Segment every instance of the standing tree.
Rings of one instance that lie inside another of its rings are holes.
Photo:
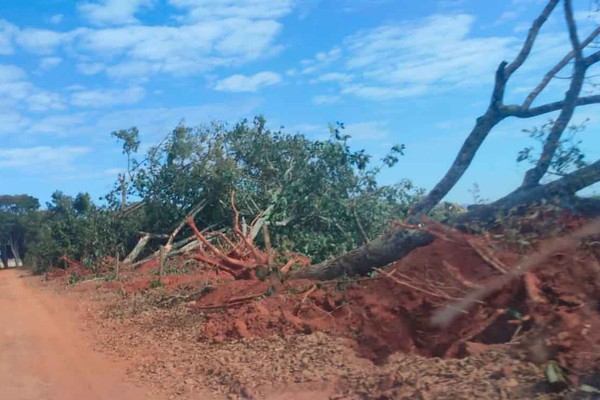
[[[2,261],[4,268],[8,268],[8,258],[9,250],[15,260],[16,265],[19,266],[23,263],[21,257],[24,253],[25,243],[25,223],[24,219],[27,214],[34,212],[40,207],[39,202],[36,198],[26,195],[2,195],[0,198],[0,251],[2,255]]]
[[[139,130],[135,127],[130,128],[112,132],[111,135],[122,142],[122,153],[126,156],[127,164],[127,168],[125,172],[119,174],[118,179],[121,196],[121,203],[120,207],[122,212],[127,208],[127,195],[129,186],[133,180],[132,172],[137,166],[133,157],[133,156],[138,150],[140,144],[139,135]]]
[[[520,51],[512,62],[502,61],[496,70],[494,86],[488,108],[476,121],[475,125],[463,144],[453,163],[445,175],[425,197],[412,207],[408,220],[412,224],[417,223],[435,207],[457,183],[470,165],[479,149],[492,130],[502,121],[511,117],[526,119],[558,111],[558,115],[548,129],[544,139],[542,152],[532,167],[526,173],[520,186],[508,195],[490,204],[478,207],[474,210],[461,216],[461,220],[485,220],[494,219],[498,213],[519,206],[527,206],[544,200],[574,198],[576,193],[600,180],[600,160],[576,169],[546,184],[540,184],[554,161],[564,133],[577,107],[600,103],[600,94],[581,94],[588,77],[586,74],[592,66],[600,61],[600,51],[591,51],[589,55],[585,54],[600,33],[599,25],[585,39],[580,40],[573,14],[572,0],[563,0],[565,20],[572,49],[552,68],[545,75],[521,104],[504,104],[505,88],[511,77],[525,62],[530,54],[540,30],[561,0],[550,0],[532,25]],[[292,273],[291,277],[307,277],[321,279],[329,279],[344,275],[364,274],[403,257],[416,248],[430,243],[434,238],[427,233],[396,229],[366,244],[336,258]],[[554,102],[533,106],[534,102],[556,75],[556,74],[572,63],[572,74],[569,80],[569,87],[563,99]]]

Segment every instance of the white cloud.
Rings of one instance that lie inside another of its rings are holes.
[[[10,55],[14,53],[13,41],[15,35],[18,31],[18,28],[14,25],[4,20],[0,20],[0,55]]]
[[[51,115],[36,121],[29,126],[26,133],[37,134],[50,134],[62,137],[64,137],[74,133],[78,128],[86,122],[85,114],[79,113],[80,114],[64,115]]]
[[[138,22],[134,15],[142,9],[152,7],[155,0],[100,0],[93,2],[87,2],[79,4],[78,8],[81,14],[90,22],[97,25],[115,25],[132,24]]]
[[[169,16],[168,23],[151,25],[135,20],[136,13],[153,5],[157,0],[95,0],[78,4],[80,11],[99,26],[94,28],[82,27],[63,32],[46,29],[23,29],[10,25],[10,35],[3,33],[7,28],[0,24],[0,53],[12,51],[11,36],[15,37],[16,43],[28,52],[49,56],[64,56],[60,52],[73,59],[78,71],[85,75],[93,75],[102,72],[115,79],[132,79],[141,82],[156,74],[178,75],[206,73],[221,67],[238,67],[246,63],[274,55],[283,48],[274,41],[282,29],[282,25],[278,20],[291,12],[296,0],[169,0],[170,5],[182,14]]]
[[[13,168],[15,169],[49,173],[60,171],[64,171],[72,169],[72,162],[77,158],[85,154],[90,152],[91,149],[87,147],[67,146],[59,146],[55,147],[47,146],[38,146],[36,147],[16,148],[0,149],[0,167],[5,168]]]
[[[0,64],[0,107],[13,110],[18,107],[27,107],[28,110],[36,112],[64,109],[64,101],[61,95],[41,89],[29,82],[26,72],[18,67],[11,65],[4,65]]]
[[[65,103],[63,98],[60,94],[42,90],[36,90],[27,97],[26,102],[30,110],[36,112],[43,112],[53,110],[60,110],[65,109]]]
[[[14,110],[0,110],[0,135],[8,134],[18,136],[16,135],[20,135],[23,130],[30,122],[28,119],[18,112]]]
[[[257,98],[245,98],[241,100],[233,102],[204,104],[185,107],[163,107],[132,109],[119,110],[102,113],[100,117],[92,120],[78,131],[83,134],[95,135],[99,132],[109,132],[131,126],[133,120],[140,131],[144,142],[151,142],[162,139],[165,134],[169,132],[184,118],[187,125],[195,126],[216,120],[223,121],[233,121],[250,117],[255,114],[260,102]]]
[[[49,18],[49,22],[54,25],[58,25],[59,24],[63,21],[64,15],[62,14],[57,14],[53,15]]]
[[[20,30],[16,36],[16,42],[27,51],[36,54],[48,55],[54,53],[59,46],[69,40],[73,34],[57,32],[49,29],[38,29],[28,28],[26,29]]]
[[[367,140],[384,139],[389,137],[390,133],[386,123],[379,121],[370,121],[366,122],[346,124],[345,127],[344,133],[350,135],[352,140]]]
[[[590,24],[596,26],[600,23],[600,12],[594,11],[577,11],[574,13],[574,17],[577,23],[583,25]]]
[[[302,74],[311,74],[316,72],[322,70],[336,61],[342,56],[342,51],[339,47],[335,47],[327,52],[318,52],[314,58],[302,60],[301,63],[302,68],[301,71]]]
[[[188,12],[187,17],[192,20],[197,21],[204,21],[208,19],[220,18],[253,19],[274,19],[279,18],[291,12],[296,0],[169,0],[170,4],[176,7],[184,9]]]
[[[353,77],[351,74],[345,73],[333,72],[329,72],[320,75],[310,81],[312,83],[338,82],[342,83],[351,81]]]
[[[315,105],[332,104],[336,103],[340,101],[341,97],[336,95],[319,95],[314,97],[313,97],[312,101]]]
[[[474,17],[466,14],[450,15],[437,14],[420,20],[397,23],[386,23],[371,29],[364,30],[348,37],[331,51],[318,53],[314,59],[302,62],[303,72],[312,74],[320,72],[313,82],[339,82],[340,92],[374,100],[383,100],[418,96],[428,93],[446,91],[460,86],[475,85],[490,81],[495,69],[500,61],[510,56],[515,39],[510,37],[471,37]]]
[[[75,91],[71,96],[71,104],[78,107],[91,108],[100,108],[121,105],[129,105],[137,103],[143,99],[145,95],[145,90],[141,87],[136,86],[124,90],[114,89],[88,90]]]
[[[85,62],[84,63],[80,63],[76,65],[77,70],[84,75],[95,75],[105,70],[106,68],[104,64],[101,63]]]
[[[0,83],[4,84],[25,79],[26,75],[25,71],[19,67],[12,65],[0,64]]]
[[[239,74],[231,76],[217,82],[215,89],[219,91],[234,92],[255,92],[263,87],[275,85],[281,82],[281,77],[279,74],[269,71],[264,71],[259,73],[249,76]]]
[[[56,67],[62,63],[62,58],[58,57],[45,57],[40,60],[39,64],[39,68],[42,70],[48,70]]]

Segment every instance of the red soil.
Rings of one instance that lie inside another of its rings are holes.
[[[577,375],[597,366],[600,359],[600,265],[598,244],[554,254],[540,268],[526,275],[529,283],[527,289],[522,278],[514,281],[473,308],[446,328],[441,329],[430,324],[432,313],[454,299],[461,298],[476,285],[482,285],[500,275],[469,246],[438,240],[428,246],[418,249],[386,270],[409,285],[400,284],[380,272],[377,277],[345,282],[288,281],[282,284],[256,281],[233,281],[214,285],[214,290],[197,301],[192,307],[205,314],[207,320],[199,339],[221,341],[231,338],[261,337],[320,331],[353,339],[360,354],[377,362],[384,362],[390,354],[400,351],[440,357],[460,357],[467,354],[473,342],[488,345],[514,342],[524,349],[531,360],[541,363],[553,359]],[[495,250],[496,257],[510,268],[515,266],[522,256],[512,246],[496,243]],[[563,217],[560,229],[568,231],[581,225],[585,221]],[[274,294],[266,296],[270,286]],[[239,301],[249,295],[251,300]],[[532,225],[530,231],[540,228]],[[260,299],[252,297],[266,294]],[[229,307],[211,308],[218,305]]]
[[[374,277],[324,282],[301,280],[285,281],[233,280],[227,274],[202,271],[187,275],[169,275],[162,279],[166,292],[184,288],[197,290],[210,282],[211,290],[189,307],[207,318],[198,339],[220,342],[236,338],[266,337],[319,331],[352,339],[359,354],[378,363],[383,363],[393,353],[399,351],[438,357],[461,357],[490,345],[512,343],[537,364],[556,359],[574,378],[596,368],[600,362],[600,250],[597,238],[589,240],[574,250],[554,254],[535,270],[516,280],[476,305],[446,328],[440,329],[430,323],[433,313],[477,287],[497,278],[501,274],[490,265],[467,243],[459,244],[438,239],[428,246],[416,250]],[[536,211],[530,218],[522,218],[517,221],[520,234],[541,237],[567,233],[584,224],[584,220],[552,211]],[[156,264],[148,264],[135,271],[124,272],[123,282],[107,282],[105,286],[124,289],[126,293],[147,290],[151,281],[156,279]],[[505,237],[495,239],[492,244],[495,256],[510,269],[524,256],[514,244],[507,243]],[[505,233],[498,229],[495,234]]]

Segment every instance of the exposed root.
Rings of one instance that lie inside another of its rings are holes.
[[[437,298],[441,298],[447,300],[458,300],[458,298],[449,295],[439,290],[435,292],[418,286],[414,283],[408,281],[409,277],[403,276],[407,280],[402,280],[395,276],[394,275],[399,271],[394,270],[389,273],[381,269],[377,268],[375,270],[383,274],[388,278],[398,284],[409,288],[414,290]]]
[[[232,234],[228,236],[221,232],[214,232],[202,233],[197,227],[192,217],[186,217],[186,221],[192,230],[199,244],[197,251],[193,258],[203,263],[214,267],[231,275],[236,279],[258,279],[256,274],[259,269],[269,271],[276,256],[270,245],[270,238],[267,231],[263,230],[265,237],[267,251],[262,250],[255,244],[251,233],[263,213],[259,213],[253,220],[248,229],[243,229],[240,225],[240,216],[235,204],[235,192],[231,193],[231,205],[234,215]],[[281,267],[274,267],[285,274],[296,264],[308,265],[308,258],[293,253],[287,262]],[[216,243],[211,242],[210,237],[217,238]]]

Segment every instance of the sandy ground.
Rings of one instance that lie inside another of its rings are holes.
[[[151,394],[149,390],[125,381],[126,364],[110,359],[94,351],[91,341],[82,330],[75,304],[70,304],[68,298],[35,288],[26,284],[26,273],[15,270],[0,270],[0,398],[8,400],[67,400],[122,399],[126,400],[147,399],[159,399]]]

